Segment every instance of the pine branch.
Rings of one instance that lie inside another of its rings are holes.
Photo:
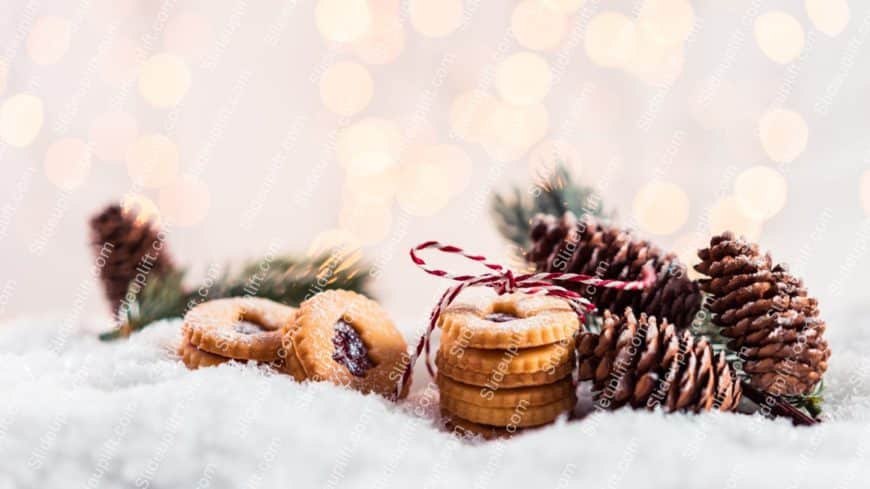
[[[307,298],[327,289],[347,289],[369,295],[370,277],[365,267],[359,264],[359,252],[344,253],[335,251],[312,258],[306,257],[280,256],[270,260],[265,259],[247,262],[235,272],[229,272],[214,280],[210,287],[202,286],[187,289],[184,285],[185,271],[177,271],[151,278],[130,306],[119,311],[120,327],[99,336],[107,341],[128,336],[154,322],[162,319],[182,317],[187,310],[204,301],[228,297],[254,296],[266,298],[296,307]]]
[[[603,204],[593,188],[577,182],[562,162],[557,162],[551,174],[540,174],[534,187],[526,189],[516,186],[502,193],[495,193],[492,198],[491,211],[500,234],[521,250],[527,249],[530,243],[529,237],[531,220],[536,215],[540,213],[560,216],[569,210],[578,215],[588,214],[600,218],[610,218],[610,213],[605,212]]]

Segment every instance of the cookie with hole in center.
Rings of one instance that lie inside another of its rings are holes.
[[[289,340],[292,344],[292,348],[307,379],[345,385],[365,393],[374,392],[387,397],[394,395],[396,387],[408,362],[407,347],[404,339],[388,316],[376,302],[358,293],[344,290],[330,290],[318,294],[300,305],[294,328],[285,334],[285,344]]]
[[[177,350],[178,355],[186,367],[192,370],[204,367],[209,367],[219,365],[232,359],[210,353],[199,349],[189,342],[189,334],[185,333]]]
[[[579,327],[579,322],[576,314],[566,301],[558,298],[540,295],[512,294],[493,298],[481,299],[474,302],[452,305],[441,314],[438,323],[442,330],[444,340],[461,344],[471,348],[490,349],[529,348],[563,341],[573,337]]]
[[[184,316],[183,331],[189,338],[190,343],[200,350],[225,357],[241,360],[254,360],[262,362],[271,362],[279,359],[282,345],[282,329],[286,330],[296,317],[296,309],[264,298],[248,297],[239,297],[211,300],[198,305]]]

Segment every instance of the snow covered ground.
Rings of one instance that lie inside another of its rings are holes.
[[[565,422],[503,441],[473,444],[462,442],[435,428],[432,393],[426,390],[426,377],[418,372],[414,394],[400,406],[325,384],[296,384],[289,376],[273,375],[251,365],[232,364],[190,372],[168,351],[177,338],[178,322],[158,323],[130,340],[103,345],[91,336],[59,328],[53,319],[20,319],[0,326],[0,489],[101,487],[176,488],[371,487],[380,488],[497,487],[670,488],[674,487],[865,488],[869,479],[870,402],[870,335],[864,313],[832,323],[829,332],[834,354],[826,380],[827,410],[833,419],[816,428],[794,428],[787,420],[772,421],[746,415],[669,415],[624,410],[613,414],[596,414],[579,421]]]

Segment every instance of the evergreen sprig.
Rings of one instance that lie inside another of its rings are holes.
[[[230,270],[215,278],[195,287],[185,286],[186,270],[176,270],[149,278],[148,282],[136,295],[135,301],[120,308],[118,314],[118,327],[99,336],[101,340],[108,341],[128,336],[154,322],[162,319],[182,317],[186,311],[200,303],[217,298],[250,296],[267,298],[295,307],[309,297],[326,289],[346,289],[369,295],[370,275],[365,266],[359,264],[359,251],[336,251],[313,257],[300,257],[288,255],[246,262],[238,270]]]

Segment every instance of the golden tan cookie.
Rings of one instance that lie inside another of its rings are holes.
[[[482,407],[448,397],[441,397],[440,402],[442,408],[458,417],[481,424],[508,428],[538,426],[554,421],[558,416],[571,410],[576,402],[572,394],[570,397],[540,406],[531,406],[526,403],[522,402],[513,407],[502,408]]]
[[[509,431],[503,427],[490,426],[477,423],[460,418],[442,409],[441,415],[448,430],[459,436],[466,439],[471,438],[480,437],[486,440],[490,440],[498,438],[505,438],[510,437],[523,431],[523,428],[513,428]]]
[[[526,348],[549,344],[572,338],[579,327],[577,316],[565,301],[557,298],[538,295],[514,294],[481,301],[473,304],[459,304],[448,308],[439,318],[439,325],[442,329],[445,340],[473,348],[488,349]]]
[[[281,346],[282,330],[294,321],[297,309],[266,299],[251,297],[239,297],[214,300],[202,303],[190,310],[184,317],[183,330],[190,335],[190,342],[199,349],[215,354],[236,359],[270,362],[278,359]]]
[[[570,377],[566,377],[561,380],[551,384],[506,389],[475,386],[457,382],[444,375],[438,375],[437,382],[442,400],[445,397],[482,407],[503,408],[511,408],[522,404],[530,406],[537,406],[546,405],[572,396],[575,391]]]
[[[319,294],[304,302],[299,309],[296,328],[288,333],[297,357],[308,378],[314,380],[325,380],[342,385],[347,385],[363,392],[375,392],[388,397],[394,394],[395,388],[407,362],[407,345],[393,323],[377,303],[357,293],[343,290],[330,290]]]
[[[198,349],[185,338],[179,347],[177,352],[183,363],[190,369],[196,369],[206,367],[216,366],[231,360],[231,359],[217,355]]]
[[[301,382],[307,379],[307,375],[298,358],[293,347],[292,341],[289,341],[289,335],[288,335],[283,347],[281,354],[282,357],[278,366],[278,371],[291,375],[296,381]]]
[[[497,370],[486,373],[468,370],[452,365],[445,360],[446,354],[439,350],[436,356],[435,362],[439,372],[459,382],[477,386],[497,386],[501,388],[510,388],[550,384],[558,381],[571,374],[574,361],[565,362],[550,370],[526,373],[503,373]]]
[[[500,350],[482,349],[467,347],[456,341],[442,341],[440,347],[443,359],[447,363],[461,369],[486,374],[497,371],[507,374],[543,372],[547,371],[554,373],[559,366],[574,361],[574,338],[567,338],[561,341],[547,345],[536,347],[520,349]]]

